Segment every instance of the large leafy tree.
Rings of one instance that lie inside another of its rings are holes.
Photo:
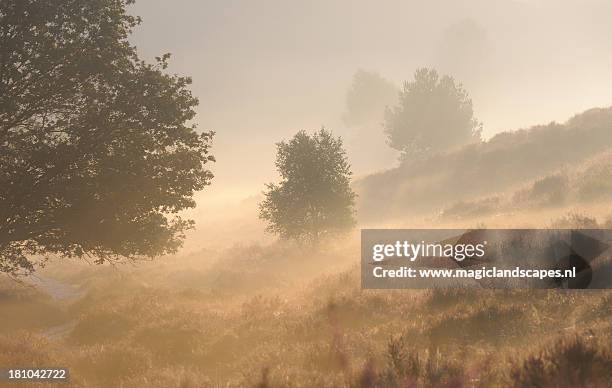
[[[425,153],[443,151],[473,142],[480,141],[481,131],[481,125],[474,116],[472,101],[465,89],[450,76],[444,76],[440,77],[436,70],[423,68],[416,70],[413,81],[405,82],[399,96],[399,104],[392,108],[386,108],[384,127],[388,137],[388,142],[391,147],[402,152],[404,157],[412,157],[421,155]]]
[[[194,206],[193,194],[209,183],[213,175],[204,166],[213,159],[209,154],[212,132],[198,133],[189,122],[194,118],[197,101],[188,89],[190,78],[166,74],[168,55],[158,58],[154,65],[141,61],[127,37],[140,20],[125,13],[130,0],[0,0],[0,271],[15,274],[32,272],[40,260],[51,256],[78,257],[90,256],[98,263],[155,256],[175,251],[180,245],[184,232],[193,223],[176,216],[177,211]]]
[[[340,138],[335,138],[330,131],[323,129],[311,135],[301,130],[291,140],[278,143],[276,165],[282,181],[277,184],[268,184],[264,199],[260,206],[260,218],[268,222],[268,231],[286,239],[291,239],[303,242],[318,242],[321,238],[345,231],[354,225],[354,205],[355,195],[350,187],[350,167]]]

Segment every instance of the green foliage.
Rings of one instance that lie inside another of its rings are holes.
[[[410,82],[405,82],[399,97],[399,106],[386,109],[384,127],[391,147],[402,152],[404,157],[410,157],[432,151],[441,151],[480,140],[481,124],[474,118],[472,102],[467,92],[449,76],[439,76],[436,70],[422,68],[415,71],[414,80]]]
[[[204,166],[214,159],[209,154],[212,132],[199,133],[188,122],[194,118],[197,100],[188,89],[191,78],[165,74],[169,54],[158,57],[156,64],[148,64],[138,58],[136,50],[128,41],[128,36],[140,20],[126,13],[127,0],[64,0],[51,2],[28,0],[0,0],[0,204],[0,271],[14,274],[32,272],[35,268],[34,255],[53,255],[69,257],[94,257],[97,262],[148,257],[175,251],[180,246],[183,232],[192,225],[191,221],[167,215],[195,205],[192,195],[209,183],[213,175]]]
[[[355,195],[350,187],[350,167],[340,138],[334,138],[331,132],[323,128],[311,136],[304,131],[300,131],[288,142],[283,141],[277,144],[277,155],[276,166],[282,179],[279,184],[268,184],[264,199],[260,206],[260,218],[268,222],[267,230],[283,238],[316,243],[321,237],[348,229],[355,224],[353,213]]]

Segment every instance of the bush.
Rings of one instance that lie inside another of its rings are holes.
[[[452,387],[463,386],[466,379],[462,368],[457,362],[442,358],[439,352],[432,353],[428,352],[420,353],[407,347],[407,343],[404,337],[390,339],[387,347],[385,367],[377,373],[371,362],[366,363],[359,377],[356,386],[366,388],[380,387],[384,388],[417,387]]]
[[[612,386],[612,359],[608,353],[593,343],[577,337],[569,341],[559,341],[550,348],[537,355],[528,356],[520,365],[515,365],[511,372],[512,386],[517,387],[601,387],[607,387]]]
[[[551,228],[558,229],[595,229],[599,227],[599,225],[596,219],[583,214],[576,213],[570,212],[564,216],[559,218],[555,220],[551,223]]]
[[[534,183],[529,193],[529,198],[533,201],[539,204],[552,205],[557,205],[563,202],[568,194],[569,188],[567,176],[561,175],[551,175],[538,180]]]

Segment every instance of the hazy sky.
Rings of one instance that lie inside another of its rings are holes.
[[[461,80],[472,96],[477,117],[483,122],[486,136],[502,131],[556,120],[563,121],[573,114],[591,107],[612,105],[612,1],[566,1],[450,0],[446,1],[276,0],[139,0],[131,10],[144,18],[133,39],[142,56],[148,59],[167,51],[173,54],[171,71],[193,76],[193,91],[200,99],[197,121],[200,128],[216,130],[214,153],[218,161],[213,167],[216,177],[206,197],[248,196],[262,191],[264,183],[274,179],[274,143],[293,134],[300,129],[318,129],[322,124],[345,137],[351,159],[358,174],[393,166],[393,156],[370,158],[370,150],[342,121],[345,93],[356,70],[360,68],[377,72],[397,84],[411,77],[417,67],[432,66]],[[380,142],[370,146],[385,151],[382,136]],[[372,131],[381,132],[380,126],[373,126]]]

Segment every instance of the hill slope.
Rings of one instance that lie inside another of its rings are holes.
[[[358,213],[361,221],[378,221],[401,218],[410,215],[424,214],[439,210],[449,203],[470,199],[476,196],[487,195],[506,190],[513,186],[548,174],[565,166],[571,167],[612,147],[612,108],[595,108],[577,115],[563,124],[551,123],[511,132],[503,132],[484,142],[468,146],[451,152],[436,154],[424,160],[403,164],[396,168],[371,175],[354,183],[359,194]]]

